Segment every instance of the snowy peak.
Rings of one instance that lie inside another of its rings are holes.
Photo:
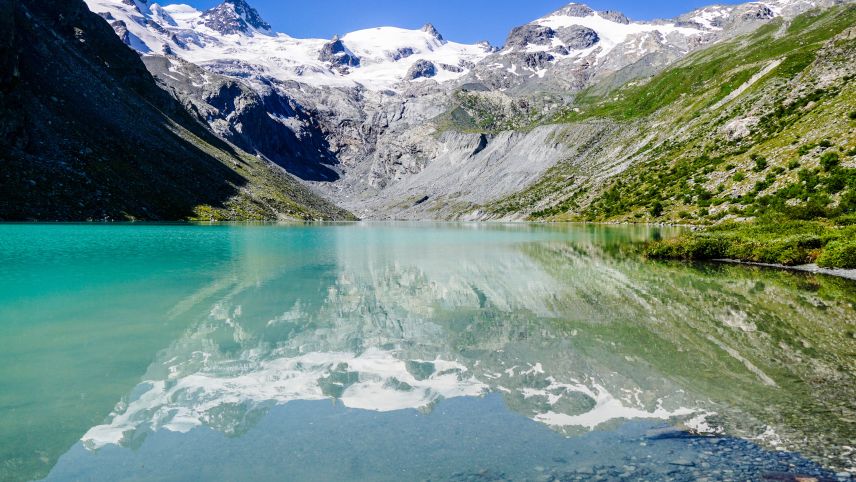
[[[689,26],[709,30],[722,30],[735,7],[731,6],[715,5],[702,8],[681,16],[677,19],[679,25]]]
[[[504,50],[522,52],[549,52],[553,55],[564,56],[590,53],[595,48],[599,49],[599,56],[605,55],[623,43],[637,39],[640,35],[653,34],[664,39],[673,35],[686,38],[703,33],[702,29],[694,24],[682,26],[671,22],[633,22],[622,13],[617,11],[597,11],[583,4],[573,3],[525,25],[515,28],[508,37]]]
[[[814,7],[831,5],[846,0],[768,0],[733,6],[712,6],[697,10],[670,21],[637,22],[616,11],[597,11],[581,3],[572,3],[516,29],[510,34],[503,49],[498,51],[488,44],[461,44],[444,39],[436,27],[429,23],[418,29],[383,27],[355,31],[331,40],[294,38],[285,34],[272,32],[271,27],[246,0],[225,0],[218,6],[204,12],[183,4],[158,5],[151,0],[85,0],[92,10],[103,15],[125,43],[141,53],[174,55],[220,74],[245,78],[260,76],[302,82],[313,85],[352,87],[358,85],[373,90],[394,90],[407,88],[408,83],[430,80],[442,83],[461,79],[477,71],[476,80],[500,88],[545,78],[556,78],[575,88],[590,81],[597,72],[613,72],[642,61],[656,68],[706,44],[752,29],[774,17],[788,17]]]
[[[571,3],[549,14],[512,30],[502,50],[477,67],[474,80],[496,89],[504,89],[542,82],[555,83],[563,88],[578,89],[583,87],[599,74],[605,75],[641,61],[647,63],[641,68],[655,68],[657,61],[661,64],[682,56],[705,42],[709,34],[696,24],[680,25],[670,21],[634,22],[619,11],[597,11],[584,4]]]
[[[571,3],[566,6],[556,11],[552,15],[583,18],[594,15],[595,11],[587,5],[576,3]]]
[[[427,33],[433,37],[437,40],[443,42],[444,38],[432,23],[426,23],[421,29],[421,31]]]
[[[596,11],[587,5],[579,3],[571,3],[545,16],[548,17],[562,17],[583,18],[599,16],[617,23],[625,24],[629,24],[630,20],[621,12],[612,10]]]
[[[223,3],[203,13],[201,17],[204,25],[209,28],[223,35],[230,35],[241,34],[250,35],[255,31],[270,32],[271,27],[260,15],[257,10],[252,7],[243,0],[225,0]]]
[[[418,54],[428,54],[442,48],[446,44],[438,33],[429,31],[424,28],[419,30],[411,30],[393,27],[380,27],[376,28],[355,31],[347,34],[342,39],[345,44],[360,57],[375,63],[387,61],[397,61]]]

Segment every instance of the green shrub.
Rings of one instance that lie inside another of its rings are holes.
[[[745,173],[741,172],[738,172],[733,175],[733,180],[736,182],[741,182],[746,179],[746,177]]]
[[[826,246],[817,260],[817,264],[823,267],[830,268],[835,268],[856,269],[856,240],[852,239],[833,241]]]
[[[824,171],[828,172],[840,164],[840,159],[838,154],[833,152],[826,152],[821,156],[820,161],[821,166]]]
[[[656,201],[651,205],[650,212],[653,217],[658,217],[662,215],[664,210],[662,203],[660,201]]]
[[[813,150],[816,146],[817,145],[811,144],[804,144],[798,149],[798,153],[800,156],[804,156]]]
[[[766,217],[756,222],[750,223],[725,223],[710,227],[700,232],[688,233],[673,239],[650,244],[646,248],[645,253],[649,258],[670,259],[695,259],[704,260],[724,258],[753,262],[797,265],[812,262],[821,248],[828,242],[853,239],[856,234],[856,226],[844,228],[835,228],[824,222],[789,221],[773,217]]]
[[[851,214],[843,215],[836,219],[836,223],[840,226],[856,226],[856,212]],[[856,233],[853,235],[856,236]]]
[[[817,145],[825,149],[831,148],[833,144],[828,139],[824,139]]]
[[[851,120],[856,120],[856,111],[853,111],[849,113],[848,116]]]
[[[686,254],[689,258],[696,259],[714,259],[721,258],[725,255],[728,244],[725,239],[720,237],[694,236],[691,241],[687,244],[686,250]]]
[[[789,162],[788,167],[789,170],[793,170],[797,169],[802,166],[798,160],[791,160],[793,161]]]
[[[752,169],[756,172],[761,172],[767,169],[768,165],[768,163],[766,159],[762,157],[754,157],[755,165]]]

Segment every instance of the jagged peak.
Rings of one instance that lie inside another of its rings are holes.
[[[202,17],[206,26],[225,35],[241,33],[250,34],[253,30],[267,32],[271,31],[271,26],[264,20],[256,9],[251,6],[244,0],[224,0],[221,4],[203,13]]]
[[[619,11],[611,10],[597,11],[585,4],[573,2],[548,15],[550,17],[555,16],[574,17],[583,18],[597,15],[603,18],[617,23],[626,24],[630,24],[630,19]]]
[[[438,40],[443,42],[444,38],[432,23],[426,23],[420,30],[429,34]]]
[[[573,2],[555,11],[550,15],[557,15],[575,17],[587,17],[595,14],[595,10],[587,5],[580,3]]]

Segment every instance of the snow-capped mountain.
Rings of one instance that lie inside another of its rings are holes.
[[[520,191],[570,154],[568,145],[552,142],[561,127],[546,125],[523,133],[517,127],[545,124],[559,112],[574,108],[576,92],[594,85],[605,91],[652,76],[699,49],[749,32],[779,18],[789,19],[814,7],[825,7],[853,0],[768,0],[737,5],[713,5],[669,20],[635,21],[616,11],[599,11],[574,2],[512,30],[501,49],[485,43],[469,45],[446,40],[430,23],[419,29],[383,27],[360,30],[329,39],[301,39],[277,32],[244,0],[229,0],[205,12],[182,4],[161,5],[142,0],[86,0],[92,11],[102,15],[126,44],[137,50],[160,83],[221,137],[256,155],[270,159],[313,186],[320,193],[364,218],[462,216],[465,206],[480,206]],[[567,134],[583,143],[589,134],[585,129]]]
[[[480,65],[472,80],[483,82],[491,88],[509,88],[544,79],[549,76],[566,88],[582,87],[597,70],[615,71],[637,62],[643,57],[665,51],[673,52],[670,58],[684,55],[691,50],[713,39],[705,28],[695,25],[681,25],[676,22],[633,22],[618,11],[596,11],[585,5],[572,3],[550,14],[512,30],[503,49]]]
[[[548,86],[548,90],[582,88],[593,81],[631,66],[635,66],[636,76],[649,74],[701,47],[751,30],[777,17],[790,17],[815,7],[833,4],[836,0],[774,0],[733,6],[713,6],[700,9],[672,20],[634,21],[617,11],[597,11],[583,4],[573,3],[527,24],[513,29],[501,51],[485,59],[467,80],[471,82],[481,82],[491,89],[502,89],[524,86],[530,91],[535,86]]]
[[[483,82],[490,88],[509,88],[550,77],[563,88],[580,88],[597,76],[615,72],[646,59],[644,73],[673,61],[702,46],[745,31],[778,16],[791,16],[817,6],[838,3],[843,0],[770,0],[739,5],[706,7],[668,21],[633,21],[617,11],[596,11],[586,5],[574,3],[512,30],[501,52],[486,43],[471,45],[448,41],[429,23],[417,31],[394,27],[380,27],[356,31],[329,39],[298,39],[283,33],[275,33],[258,12],[244,0],[228,0],[205,12],[183,4],[160,5],[143,0],[86,0],[91,9],[105,17],[128,45],[144,54],[169,54],[235,77],[264,76],[283,81],[295,81],[315,86],[355,87],[360,86],[373,90],[402,90],[404,82],[419,82],[430,78],[442,83],[463,79]]]
[[[87,0],[91,9],[105,17],[128,45],[144,54],[157,53],[174,55],[202,66],[227,63],[243,65],[248,69],[280,80],[292,80],[311,84],[350,87],[360,85],[377,90],[390,89],[403,80],[416,81],[432,78],[441,82],[459,78],[493,50],[488,44],[468,45],[447,41],[430,23],[418,30],[384,27],[356,31],[331,40],[294,38],[285,34],[273,32],[257,11],[243,0],[228,0],[216,7],[203,12],[186,5],[175,4],[163,6],[139,0]]]

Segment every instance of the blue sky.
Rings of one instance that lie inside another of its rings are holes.
[[[276,30],[297,37],[327,38],[359,29],[380,26],[397,26],[407,28],[417,28],[430,21],[449,40],[471,43],[485,39],[496,45],[501,45],[511,28],[528,22],[563,6],[571,0],[378,0],[248,0]],[[623,0],[592,0],[585,3],[598,10],[620,10],[633,19],[670,18],[698,7],[720,2],[713,0],[677,0],[655,1]],[[199,9],[211,8],[222,0],[157,0],[161,3],[188,3]]]

